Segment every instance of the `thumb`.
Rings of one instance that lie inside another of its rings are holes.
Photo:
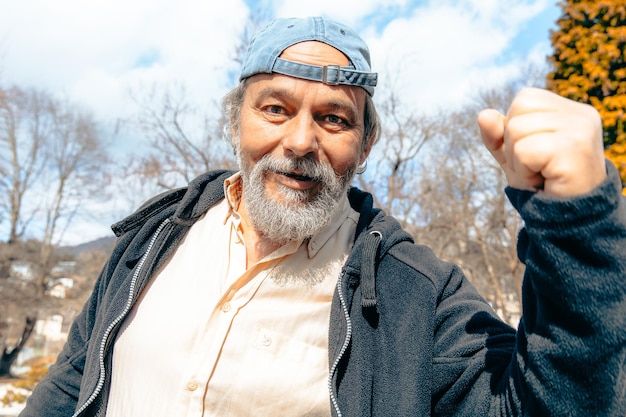
[[[478,116],[478,123],[483,142],[486,147],[498,162],[503,166],[506,162],[503,148],[504,140],[504,132],[505,116],[496,110],[492,109],[485,109],[480,112]]]

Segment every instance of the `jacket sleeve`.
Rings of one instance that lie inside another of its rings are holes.
[[[469,315],[468,301],[458,301],[459,294],[463,295],[463,280],[451,280],[447,285],[458,289],[442,300],[438,309],[439,323],[435,343],[435,368],[439,375],[448,375],[435,383],[433,411],[435,415],[546,416],[626,416],[626,206],[621,193],[621,185],[615,169],[609,164],[609,178],[590,194],[570,199],[554,199],[534,193],[508,189],[507,194],[526,224],[518,239],[518,255],[527,267],[522,290],[523,316],[514,340],[504,335],[487,312]],[[463,320],[445,320],[451,316],[459,318],[459,314],[466,314]],[[450,335],[457,335],[451,340],[445,340]]]
[[[520,258],[526,265],[526,276],[523,288],[524,315],[518,339],[519,374],[525,376],[525,390],[530,398],[524,408],[529,415],[541,415],[548,411],[563,415],[559,410],[568,410],[567,415],[626,416],[626,205],[621,193],[621,182],[613,165],[608,163],[608,179],[591,194],[579,198],[564,200],[549,199],[532,193],[508,190],[509,198],[524,219],[526,227],[521,231],[518,248]]]

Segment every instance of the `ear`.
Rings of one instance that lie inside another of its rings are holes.
[[[372,138],[368,138],[368,142],[364,149],[363,150],[361,156],[360,155],[359,165],[362,165],[367,159],[372,149],[373,145],[373,140]]]
[[[236,128],[232,120],[231,120],[229,124],[229,126],[225,126],[225,130],[229,129],[230,136],[229,138],[235,155],[236,155],[238,150],[239,144],[239,136]]]
[[[236,144],[237,140],[236,130],[235,128],[232,120],[231,119],[229,123],[230,135],[231,145],[234,147],[236,147],[237,143]]]

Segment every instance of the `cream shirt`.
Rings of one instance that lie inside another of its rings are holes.
[[[246,253],[241,231],[241,223],[236,211],[239,202],[240,180],[236,174],[225,183],[227,198],[210,210],[193,226],[170,260],[150,283],[123,324],[114,346],[111,388],[107,412],[107,417],[149,416],[154,417],[195,416],[330,416],[330,403],[327,385],[328,371],[327,347],[330,304],[340,270],[351,248],[358,217],[344,197],[328,226],[308,240],[286,244],[246,270]]]

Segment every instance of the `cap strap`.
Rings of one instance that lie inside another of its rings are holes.
[[[373,96],[373,89],[377,84],[377,73],[358,71],[350,67],[334,65],[318,66],[305,64],[297,62],[277,58],[272,70],[273,72],[309,80],[322,82],[329,85],[350,85],[362,87],[367,90]]]

